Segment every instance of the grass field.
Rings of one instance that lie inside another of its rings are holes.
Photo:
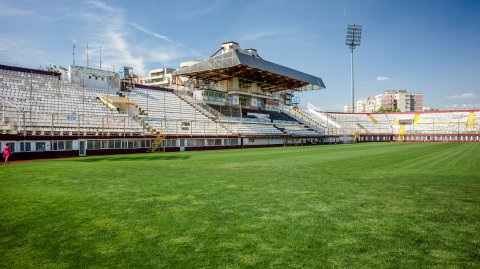
[[[363,144],[193,152],[161,153],[75,158],[14,164],[0,167],[0,268],[135,267],[156,268],[160,267],[179,268],[330,268],[334,267],[367,268],[480,268],[480,143],[368,143]]]

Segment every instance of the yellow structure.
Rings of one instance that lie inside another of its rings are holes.
[[[157,136],[153,142],[152,143],[150,147],[147,151],[148,152],[155,152],[160,150],[158,149],[162,149],[162,151],[165,151],[165,145],[162,145],[162,142],[165,141],[165,137],[167,137],[161,132],[160,131],[157,135]]]
[[[325,128],[325,127],[310,117],[306,115],[297,109],[295,108],[293,108],[293,110],[296,114],[312,123],[323,128]]]
[[[377,119],[374,118],[371,114],[367,114],[367,116],[371,119],[374,124],[378,124],[379,123]]]
[[[467,123],[467,128],[474,128],[474,114],[473,112],[469,112]]]
[[[418,124],[419,119],[420,115],[421,114],[417,113],[414,115],[413,122],[414,125]]]
[[[406,125],[401,125],[399,131],[399,139],[400,141],[404,141],[405,137],[404,136]]]

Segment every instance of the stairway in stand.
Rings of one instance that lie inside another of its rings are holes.
[[[370,133],[364,126],[359,123],[357,123],[357,126],[361,129],[365,131],[366,133],[370,134]]]
[[[221,122],[222,114],[207,104],[200,100],[196,100],[193,96],[190,96],[188,92],[184,91],[174,91],[173,93],[182,100],[201,113],[213,121],[219,126],[224,129],[231,134],[237,134],[233,130],[226,125]]]
[[[373,115],[369,114],[366,115],[371,119],[371,120],[373,123],[374,124],[379,124],[378,120],[373,117]]]
[[[399,131],[399,136],[398,140],[401,142],[403,142],[405,139],[405,131],[406,125],[401,125]]]
[[[470,129],[474,128],[474,114],[473,112],[469,112],[467,123],[467,128]]]
[[[414,125],[418,124],[419,118],[420,118],[420,114],[418,113],[416,113],[414,117],[413,122]]]
[[[296,115],[305,120],[308,122],[312,123],[313,125],[318,127],[326,129],[325,128],[325,126],[324,126],[304,113],[301,111],[295,108],[292,108],[292,110],[294,113],[294,115]],[[288,113],[287,114],[288,116]]]
[[[166,136],[165,136],[162,131],[158,132],[156,137],[154,141],[152,143],[150,147],[147,151],[148,152],[156,152],[161,150],[165,152],[165,144],[161,142],[165,141]]]

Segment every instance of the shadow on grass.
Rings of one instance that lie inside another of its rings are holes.
[[[111,161],[149,161],[170,160],[185,160],[190,158],[191,157],[187,155],[179,156],[166,156],[160,155],[138,156],[127,156],[123,155],[123,156],[119,155],[121,156],[112,156],[98,157],[98,156],[91,158],[81,158],[75,159],[75,162],[90,162]]]

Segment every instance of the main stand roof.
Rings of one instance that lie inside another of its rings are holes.
[[[285,90],[294,90],[298,91],[317,90],[326,88],[321,78],[311,75],[280,65],[262,59],[262,58],[243,53],[238,50],[233,50],[212,57],[208,59],[189,66],[187,66],[173,72],[174,76],[185,76],[191,78],[219,81],[236,77],[241,80],[256,83],[265,91],[273,92]]]

